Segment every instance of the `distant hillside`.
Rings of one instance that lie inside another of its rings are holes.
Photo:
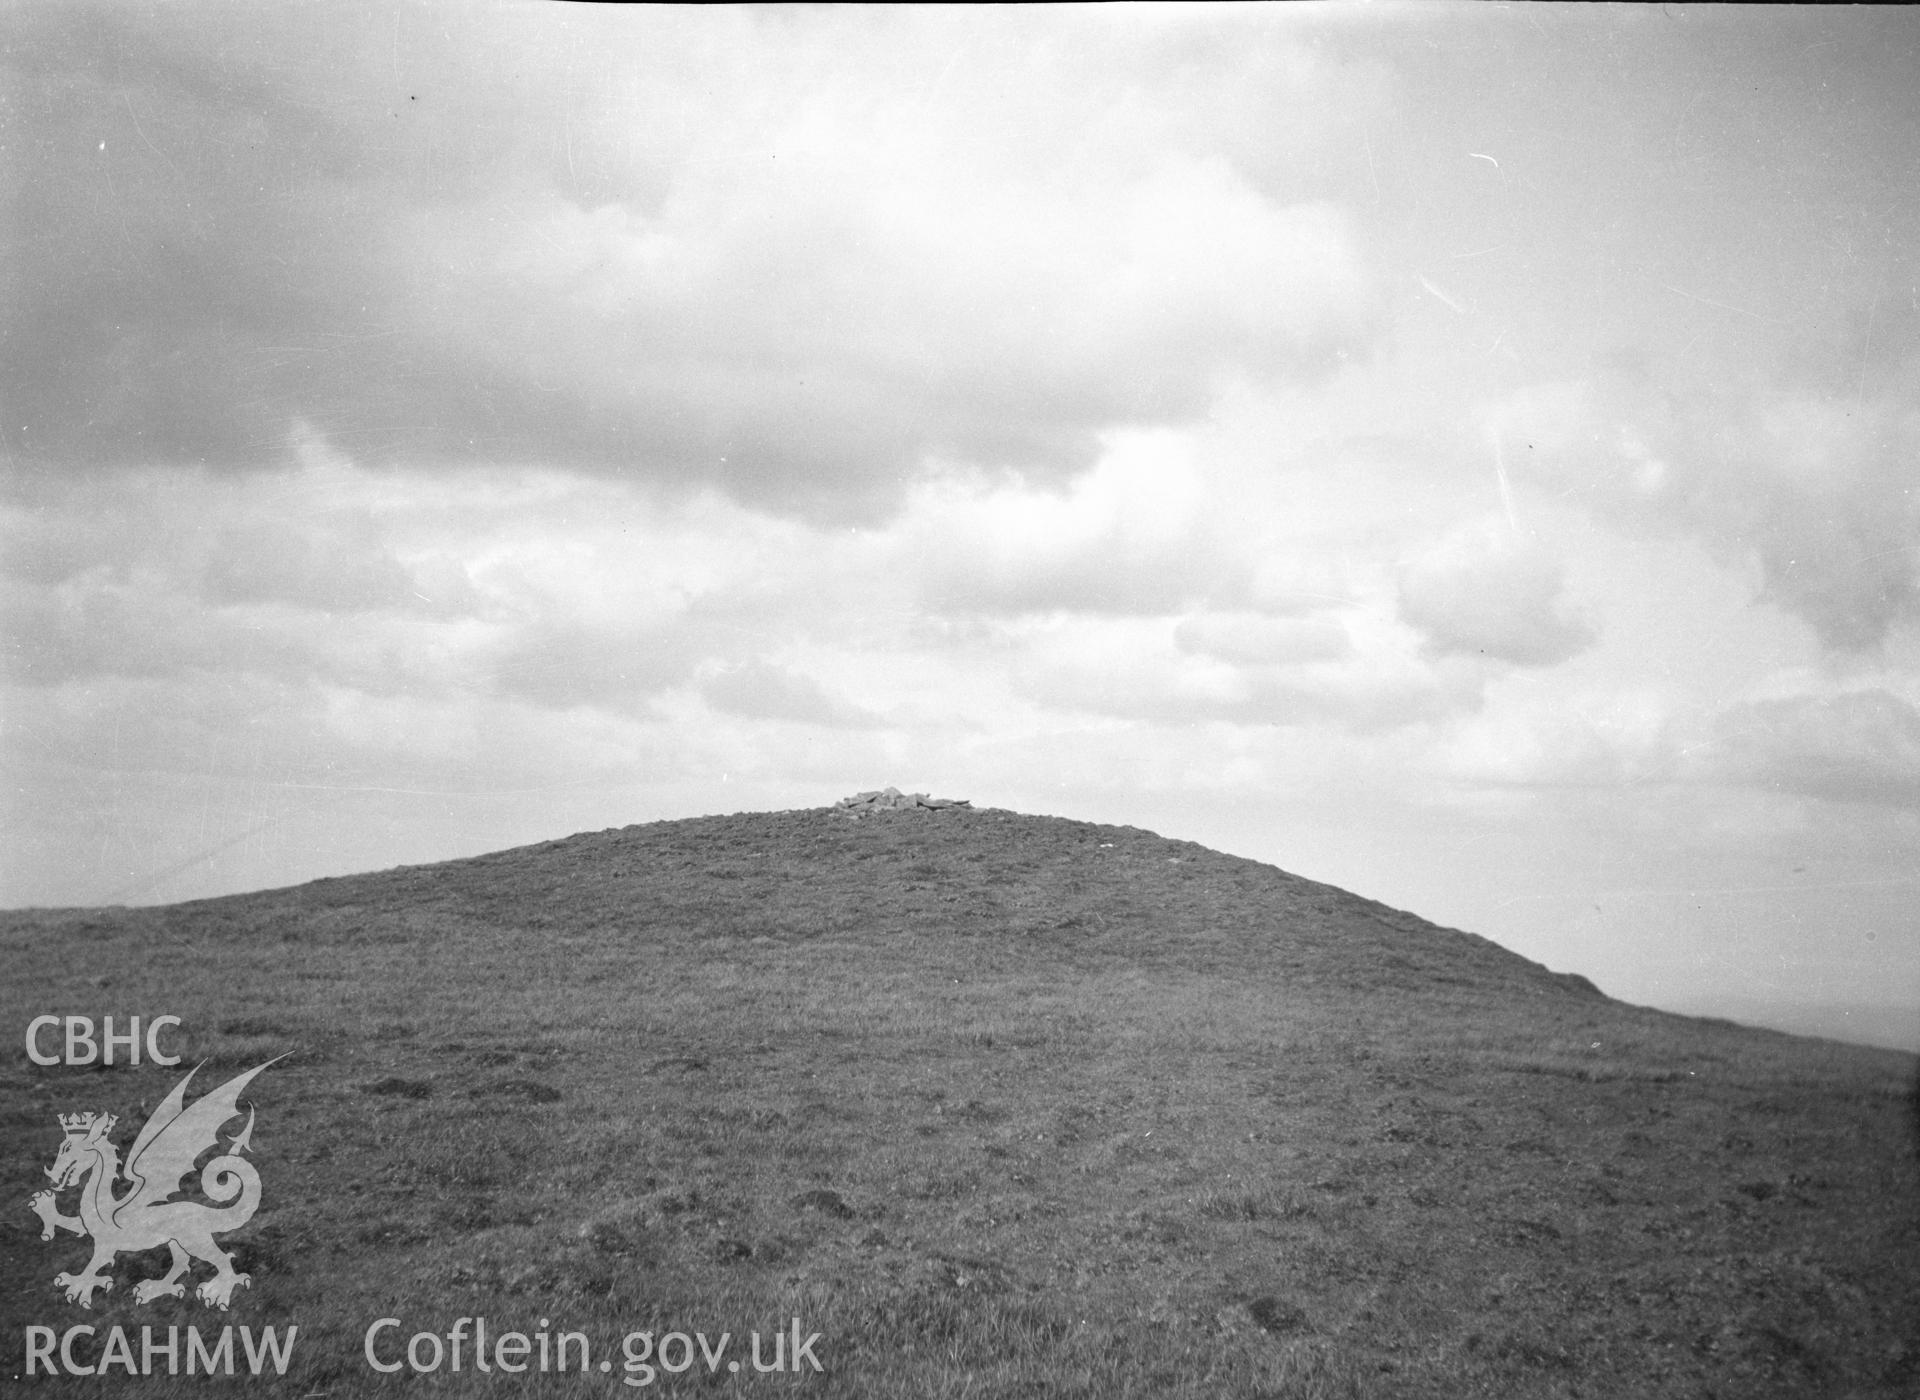
[[[1753,1026],[1762,1026],[1801,1036],[1819,1036],[1858,1044],[1920,1052],[1920,1008],[1890,1003],[1832,1002],[1781,999],[1771,1000],[1732,996],[1679,1004],[1673,1008],[1684,1013],[1722,1017]]]
[[[819,1334],[820,1395],[1911,1396],[1920,1384],[1920,1198],[1910,1097],[1915,1059],[1634,1008],[1480,939],[1261,864],[1134,829],[949,807],[848,816],[833,809],[701,818],[592,833],[487,856],[159,908],[0,914],[10,1035],[36,1014],[174,1013],[200,1092],[220,1075],[288,1052],[252,1086],[263,1207],[234,1243],[254,1276],[232,1316],[297,1321],[303,1342],[283,1393],[365,1387],[364,1329],[385,1314],[444,1334],[457,1316],[580,1329],[617,1368],[629,1330],[750,1333],[796,1317]],[[24,1203],[60,1143],[55,1113],[100,1107],[137,1124],[178,1072],[33,1067],[16,1048],[5,1069],[0,1196]],[[26,1324],[208,1323],[198,1304],[132,1302],[132,1281],[162,1272],[161,1255],[124,1257],[118,1287],[88,1314],[60,1300],[48,1280],[85,1262],[82,1241],[43,1242],[23,1205],[0,1224],[0,1336],[17,1349]],[[774,1385],[772,1378],[704,1376],[704,1362],[653,1391]],[[606,1377],[543,1376],[540,1394],[609,1394]]]

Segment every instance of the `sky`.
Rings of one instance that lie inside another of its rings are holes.
[[[703,813],[812,807],[880,786],[1157,831],[1264,861],[1481,934],[1633,1002],[1920,1047],[1920,14],[1905,8],[1384,4],[923,10],[25,0],[0,15],[0,906],[169,903]]]

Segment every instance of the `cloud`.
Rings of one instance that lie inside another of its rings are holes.
[[[1438,654],[1476,655],[1524,666],[1551,666],[1577,655],[1596,638],[1593,628],[1570,612],[1563,598],[1564,568],[1543,546],[1522,539],[1500,524],[1463,527],[1409,560],[1400,570],[1398,603],[1402,618],[1422,631]]]
[[[686,634],[669,629],[584,625],[555,619],[502,631],[491,648],[484,683],[498,693],[548,709],[595,708],[617,712],[646,713],[650,697],[690,677],[698,660],[698,647]]]
[[[755,660],[719,670],[701,682],[701,693],[716,709],[751,719],[769,719],[838,728],[872,728],[882,724],[880,717],[865,709],[833,695],[810,677],[764,661]]]
[[[1888,312],[1872,336],[1844,342],[1835,361],[1851,369],[1851,382],[1817,381],[1805,367],[1782,366],[1771,379],[1740,387],[1696,387],[1660,382],[1646,365],[1623,361],[1588,379],[1535,386],[1512,397],[1491,415],[1516,474],[1629,529],[1692,535],[1723,558],[1750,563],[1759,578],[1758,597],[1804,620],[1832,652],[1861,653],[1878,649],[1895,627],[1920,621],[1920,494],[1912,488],[1920,442],[1920,317]]]
[[[1480,704],[1482,679],[1472,663],[1420,659],[1402,630],[1355,612],[1342,620],[1322,619],[1320,637],[1296,623],[1271,629],[1249,618],[1059,618],[1021,628],[1011,676],[1020,693],[1051,707],[1166,725],[1218,722],[1254,726],[1328,726],[1357,733],[1375,733],[1431,721]],[[1339,647],[1324,639],[1334,633],[1357,639]],[[1289,650],[1273,645],[1284,637]]]
[[[320,674],[378,689],[421,682],[445,648],[443,623],[457,623],[481,602],[462,571],[436,549],[413,550],[390,536],[389,521],[357,480],[317,460],[302,468],[222,480],[197,469],[145,469],[111,480],[16,477],[0,500],[0,571],[8,581],[0,608],[10,678],[20,684],[49,685],[101,676],[154,677],[225,670],[293,677]]]
[[[51,686],[115,677],[254,676],[304,686],[339,686],[374,694],[495,691],[546,704],[633,702],[691,672],[686,640],[669,626],[685,611],[685,597],[657,584],[673,548],[621,568],[602,567],[604,541],[567,531],[570,519],[587,515],[617,540],[622,522],[604,519],[609,499],[587,482],[564,488],[468,477],[458,489],[429,475],[372,474],[326,453],[307,451],[285,469],[231,476],[200,469],[137,469],[114,475],[16,479],[0,503],[0,623],[11,643],[5,654],[8,676],[18,685]],[[698,586],[702,571],[694,567],[676,577]]]
[[[81,6],[35,9],[5,78],[20,97],[21,208],[3,250],[14,329],[0,346],[6,445],[21,461],[70,467],[201,464],[241,470],[284,459],[296,421],[366,464],[530,461],[684,487],[715,483],[744,500],[813,518],[878,519],[936,458],[1061,480],[1091,463],[1110,429],[1195,420],[1224,380],[1316,377],[1373,338],[1373,281],[1343,208],[1278,177],[1313,163],[1341,91],[1376,92],[1379,74],[1316,58],[1300,37],[1249,21],[1209,22],[1187,41],[1264,94],[1256,112],[1214,102],[1169,120],[1162,95],[1196,88],[1174,28],[1149,41],[1066,14],[962,23],[936,14],[684,15],[493,9],[484,24],[436,7],[246,13],[247,44],[217,42],[239,11],[204,3],[151,12]]]
[[[1274,617],[1242,612],[1198,615],[1184,618],[1174,627],[1174,642],[1181,651],[1241,665],[1292,665],[1343,660],[1353,653],[1353,645],[1345,628],[1338,620],[1323,618],[1309,619]]]
[[[1500,693],[1446,736],[1435,752],[1438,770],[1450,778],[1480,787],[1564,787],[1609,788],[1669,781],[1677,777],[1684,724],[1675,717],[1671,700],[1657,691],[1644,689],[1572,693],[1544,697],[1533,691]]]
[[[1727,708],[1715,718],[1713,748],[1701,762],[1707,774],[1835,802],[1920,809],[1920,709],[1883,689],[1845,692],[1831,697],[1804,696],[1748,702]]]
[[[1097,463],[1063,488],[955,476],[928,483],[909,499],[900,524],[920,600],[929,610],[946,615],[1009,616],[1064,610],[1116,615],[1162,614],[1183,608],[1197,598],[1239,591],[1244,586],[1238,548],[1212,510],[1205,473],[1185,435],[1167,432],[1111,434]]]

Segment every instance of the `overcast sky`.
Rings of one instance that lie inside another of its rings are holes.
[[[0,604],[5,676],[0,905],[162,902],[436,859],[657,818],[811,805],[882,784],[1188,837],[1477,931],[1631,1000],[1673,1007],[1898,1007],[1920,1035],[1920,14],[1906,9],[1478,6],[753,11],[513,4],[57,4],[0,14]]]

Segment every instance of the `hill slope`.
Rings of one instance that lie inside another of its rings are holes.
[[[254,1279],[231,1318],[301,1327],[285,1393],[371,1386],[362,1335],[378,1317],[404,1319],[387,1344],[478,1314],[500,1330],[579,1329],[620,1376],[626,1332],[731,1332],[734,1352],[797,1317],[825,1371],[802,1386],[837,1395],[1904,1395],[1920,1384],[1920,1202],[1907,1098],[1914,1058],[1630,1008],[1479,939],[1256,863],[1131,829],[954,807],[849,818],[828,809],[653,823],[459,861],[155,909],[0,914],[11,1035],[36,1014],[178,1014],[196,1091],[288,1051],[252,1088],[264,1206],[233,1244]],[[24,1325],[213,1324],[198,1304],[132,1302],[132,1281],[161,1273],[162,1255],[122,1256],[115,1288],[88,1315],[58,1299],[47,1280],[84,1262],[84,1246],[12,1206],[0,1224],[0,1321],[16,1375]],[[122,1144],[179,1072],[34,1067],[15,1049],[6,1066],[0,1195],[24,1203],[60,1142],[54,1112],[101,1107],[128,1117]],[[795,1385],[696,1359],[684,1376],[654,1371],[655,1391]],[[524,1377],[527,1393],[608,1395],[609,1376]]]

